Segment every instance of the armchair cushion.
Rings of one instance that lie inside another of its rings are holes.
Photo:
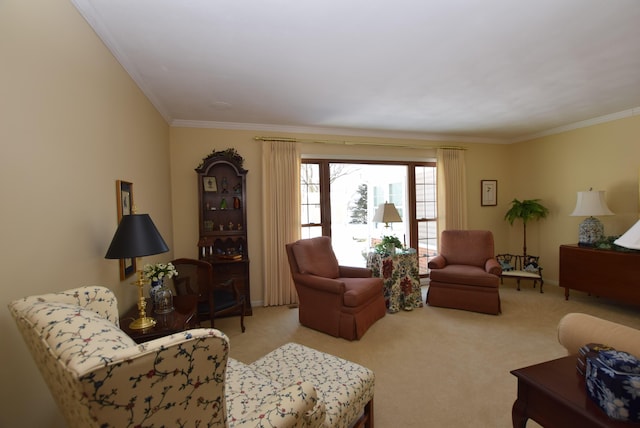
[[[331,246],[331,241],[329,237],[319,237],[310,239],[296,241],[293,245],[293,252],[301,274],[310,274],[328,278],[338,278],[340,273],[339,268],[338,261]]]
[[[363,305],[369,301],[376,299],[383,291],[382,279],[378,280],[379,286],[372,286],[372,278],[355,278],[338,278],[345,283],[344,301],[343,302],[345,306],[352,307],[358,307]]]
[[[261,426],[260,421],[265,419],[265,415],[272,415],[269,419],[276,419],[280,421],[278,426],[295,426],[301,420],[306,420],[306,426],[320,426],[324,420],[326,413],[324,402],[318,400],[317,392],[312,384],[302,380],[302,376],[296,379],[282,380],[290,384],[286,388],[276,379],[272,379],[245,364],[233,359],[229,359],[227,369],[227,379],[226,392],[229,414],[232,415],[230,419],[230,426],[237,427],[246,425],[252,427]],[[247,406],[248,402],[255,406]]]
[[[483,268],[467,265],[449,265],[441,269],[435,269],[430,272],[430,280],[434,282],[442,282],[456,284],[461,284],[485,287],[498,288],[498,279],[495,275],[488,272]]]

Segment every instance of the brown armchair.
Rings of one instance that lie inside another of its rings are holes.
[[[173,278],[176,294],[198,294],[198,307],[197,312],[198,322],[209,320],[212,328],[214,327],[214,318],[233,315],[240,315],[241,331],[245,331],[244,321],[245,305],[245,296],[237,288],[233,279],[217,283],[214,276],[213,266],[206,261],[186,258],[182,258],[171,261],[179,274]]]
[[[303,239],[286,245],[287,254],[292,275],[299,298],[299,320],[302,325],[331,335],[349,340],[360,339],[372,324],[387,314],[383,294],[383,282],[381,278],[372,278],[371,269],[340,266],[333,251],[329,237],[318,237],[309,239]]]
[[[494,255],[494,240],[491,232],[482,230],[447,230],[442,232],[440,245],[442,251],[427,264],[430,269],[430,281],[427,296],[426,303],[430,305],[493,314],[499,314],[501,310],[499,292],[499,284],[501,272],[501,267]]]

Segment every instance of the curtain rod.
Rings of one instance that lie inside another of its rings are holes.
[[[467,148],[460,146],[438,145],[425,146],[421,145],[395,144],[375,142],[363,141],[331,140],[299,139],[300,138],[282,137],[273,137],[255,136],[253,140],[265,142],[279,141],[301,143],[331,144],[336,145],[362,145],[375,146],[400,148],[421,149],[440,149],[463,150],[467,150]]]

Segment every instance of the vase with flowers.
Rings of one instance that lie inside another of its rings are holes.
[[[177,275],[178,273],[173,264],[171,262],[167,263],[147,264],[143,267],[143,273],[144,277],[151,281],[150,295],[153,307],[154,307],[154,312],[161,314],[173,311],[173,296],[171,290],[165,283],[165,279],[170,278]]]

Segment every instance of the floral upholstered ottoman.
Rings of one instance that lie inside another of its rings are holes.
[[[360,365],[326,353],[294,343],[288,343],[278,348],[256,361],[250,364],[250,368],[267,376],[273,380],[285,384],[292,382],[299,379],[312,383],[316,389],[319,400],[324,402],[326,413],[326,418],[322,426],[327,427],[344,428],[356,426],[364,426],[373,428],[373,401],[375,377],[372,371]]]

